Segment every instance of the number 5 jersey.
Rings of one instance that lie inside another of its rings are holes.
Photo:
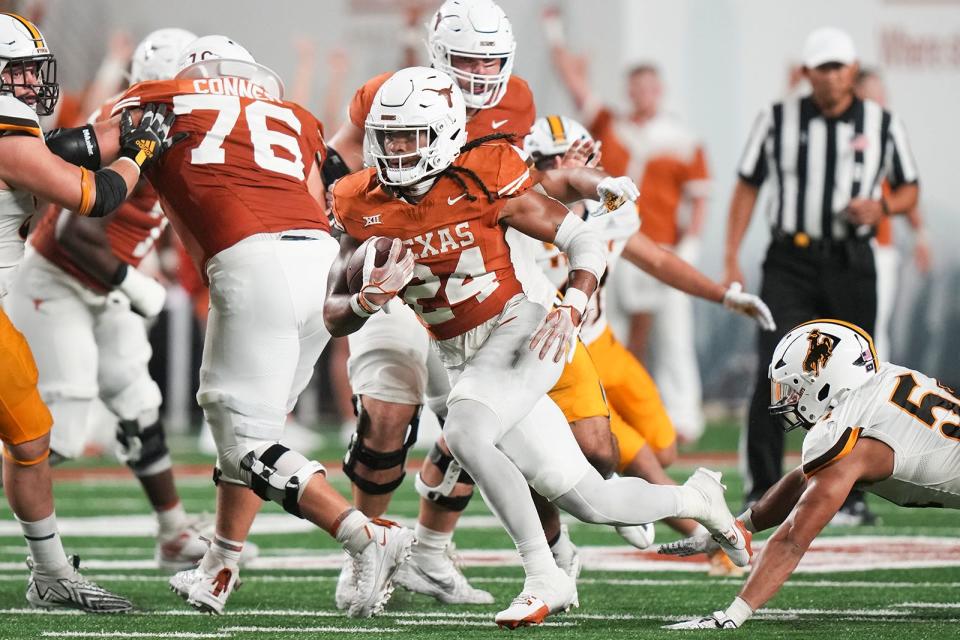
[[[893,450],[895,459],[893,472],[889,478],[862,488],[902,506],[960,508],[960,403],[953,391],[939,384],[936,380],[914,370],[884,362],[872,379],[843,398],[838,406],[809,430],[803,442],[803,471],[808,477],[848,454],[860,438],[872,438],[883,442]]]
[[[113,114],[149,103],[162,103],[172,107],[177,119],[171,134],[187,133],[186,139],[173,146],[148,173],[149,180],[157,190],[163,209],[202,274],[210,257],[252,235],[299,229],[330,230],[323,207],[310,194],[305,184],[315,164],[322,163],[325,152],[320,124],[313,115],[297,104],[276,99],[248,79],[232,77],[143,82],[132,87],[115,103]]]

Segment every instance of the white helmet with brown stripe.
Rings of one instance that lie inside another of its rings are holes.
[[[779,420],[785,432],[797,427],[810,428],[840,402],[848,392],[861,386],[877,373],[880,363],[870,335],[858,326],[840,320],[820,319],[799,325],[787,333],[775,348],[768,372],[771,385],[770,415]]]
[[[530,132],[524,139],[524,149],[540,170],[554,168],[553,161],[567,152],[574,142],[592,142],[593,138],[582,124],[570,117],[559,115],[548,115],[537,118],[532,127]]]
[[[0,13],[0,94],[12,95],[35,110],[38,115],[48,115],[52,113],[59,96],[59,87],[56,76],[56,60],[50,52],[44,37],[37,27],[29,20],[13,13]]]

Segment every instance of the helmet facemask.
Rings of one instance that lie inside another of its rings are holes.
[[[798,378],[775,380],[771,379],[771,403],[768,407],[768,412],[786,433],[800,427],[808,431],[816,422],[809,420],[800,411],[800,403],[805,393],[805,389]]]
[[[12,95],[33,108],[40,117],[52,114],[59,97],[59,85],[57,81],[57,64],[55,58],[49,54],[3,60],[0,69],[0,94]],[[27,82],[27,75],[34,75],[36,82]]]
[[[376,169],[380,182],[386,186],[397,187],[410,186],[445,169],[450,164],[439,158],[437,141],[438,133],[432,125],[399,125],[395,126],[367,123],[365,127],[365,148]],[[406,148],[402,153],[391,153],[388,149],[391,139],[402,139]]]
[[[439,43],[436,46],[435,66],[455,79],[462,90],[466,107],[470,109],[485,109],[494,107],[499,104],[506,92],[512,70],[515,51],[515,42],[509,51],[479,54],[471,52],[451,50]],[[488,60],[495,59],[500,61],[499,71],[494,74],[477,73],[457,68],[453,63],[454,57],[476,60]]]

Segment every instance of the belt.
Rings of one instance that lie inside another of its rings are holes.
[[[850,237],[839,240],[835,239],[813,238],[804,232],[790,233],[775,230],[772,235],[773,242],[783,245],[787,245],[802,250],[819,253],[828,253],[844,251],[855,245],[868,244],[871,237]]]

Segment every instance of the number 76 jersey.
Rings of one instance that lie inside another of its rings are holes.
[[[804,439],[802,459],[804,472],[808,477],[849,453],[860,438],[880,440],[893,450],[895,463],[892,475],[887,479],[862,488],[903,506],[960,508],[960,402],[955,393],[932,378],[912,369],[884,362],[876,375],[865,384],[848,394],[833,411],[809,430]]]
[[[259,86],[243,78],[225,77],[145,82],[130,87],[116,103],[112,113],[154,102],[170,106],[178,117],[170,135],[186,132],[187,138],[174,146],[146,174],[159,195],[163,210],[202,274],[206,260],[250,235],[298,229],[330,230],[323,207],[310,194],[305,183],[314,165],[322,162],[325,153],[320,122],[300,105],[272,98]]]

